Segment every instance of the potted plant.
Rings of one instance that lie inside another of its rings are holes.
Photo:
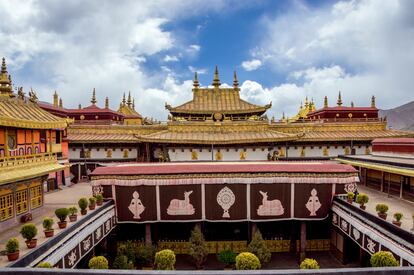
[[[239,270],[254,270],[259,269],[261,268],[261,264],[259,258],[255,255],[253,253],[247,252],[243,252],[236,256],[236,269]]]
[[[103,203],[103,198],[102,194],[99,193],[95,195],[96,203],[97,206],[101,206]]]
[[[54,229],[52,227],[54,223],[54,220],[51,218],[47,217],[45,218],[44,219],[42,225],[43,225],[45,237],[48,238],[53,236],[54,234]]]
[[[399,266],[399,262],[397,261],[392,253],[388,251],[378,251],[371,256],[370,262],[372,267],[386,267]]]
[[[176,258],[175,254],[172,250],[168,249],[165,249],[160,251],[155,254],[155,262],[154,260],[155,268],[158,270],[174,270],[175,262],[176,262]]]
[[[300,269],[320,269],[320,267],[318,263],[315,259],[310,258],[306,258],[301,262],[300,267]]]
[[[36,234],[37,236],[38,231],[36,226],[32,223],[29,223],[22,226],[20,232],[22,236],[22,237],[26,239],[26,244],[29,249],[36,247],[37,243],[37,239],[35,239]]]
[[[269,249],[266,245],[266,243],[262,237],[262,236],[259,230],[256,230],[256,231],[253,236],[253,238],[248,247],[249,251],[255,255],[259,258],[261,264],[265,264],[269,262],[271,258],[271,253]]]
[[[8,240],[6,246],[6,250],[7,256],[9,261],[14,261],[19,258],[19,243],[17,239],[16,238],[12,238]]]
[[[60,208],[55,210],[55,214],[58,218],[59,220],[58,225],[60,229],[62,229],[66,228],[67,224],[67,223],[66,219],[69,214],[69,210],[66,208]]]
[[[366,209],[365,203],[366,204],[369,200],[369,199],[368,195],[361,193],[357,195],[356,201],[359,205],[360,203],[360,208],[364,210]]]
[[[89,200],[89,210],[94,210],[96,205],[96,199],[94,197],[90,197]]]
[[[225,265],[224,269],[227,270],[233,269],[233,267],[236,261],[236,258],[237,254],[233,251],[230,249],[226,249],[228,250],[222,250],[218,255],[218,260],[224,264],[226,264]]]
[[[195,226],[191,233],[191,236],[189,240],[190,245],[188,253],[189,254],[197,269],[202,269],[203,265],[207,259],[208,253],[208,248],[203,236],[203,235],[199,227],[200,226]]]
[[[376,206],[376,210],[379,217],[385,220],[386,220],[387,216],[387,212],[389,208],[388,205],[384,204],[377,204]]]
[[[76,222],[77,220],[77,215],[78,209],[74,206],[68,208],[69,212],[69,218],[70,222]]]
[[[104,256],[95,256],[97,257],[93,257],[89,260],[88,267],[91,269],[107,269],[109,268],[108,261]]]
[[[402,222],[401,221],[401,220],[403,216],[403,214],[399,212],[395,212],[397,213],[393,213],[395,214],[393,215],[395,220],[392,223],[397,226],[401,227]]]
[[[128,261],[128,260],[127,256],[123,255],[117,255],[114,260],[112,265],[113,269],[119,269],[123,270],[134,269],[134,267],[132,263]]]
[[[356,195],[352,192],[348,192],[347,195],[347,199],[348,203],[352,204],[355,196]]]
[[[81,213],[82,215],[86,215],[87,213],[88,202],[87,198],[82,198],[80,199],[79,199],[78,203],[80,210],[81,208]]]
[[[150,245],[141,245],[137,247],[136,246],[135,257],[136,264],[142,266],[143,271],[144,270],[151,270],[153,267],[154,260],[155,254],[156,251],[154,246]]]

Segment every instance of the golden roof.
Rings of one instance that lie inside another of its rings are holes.
[[[395,174],[402,175],[410,177],[414,177],[414,169],[407,168],[390,165],[377,163],[367,162],[366,162],[362,160],[361,161],[349,160],[340,158],[336,158],[337,161],[345,164],[349,164],[353,166],[366,168]]]
[[[401,131],[391,130],[365,130],[359,131],[346,130],[342,131],[329,131],[321,132],[323,131],[315,132],[309,132],[305,133],[301,136],[300,141],[327,141],[360,140],[372,140],[376,138],[401,137],[414,136],[414,132]]]
[[[84,133],[80,133],[76,134],[72,133],[68,133],[68,137],[67,135],[68,140],[72,143],[93,143],[97,142],[118,143],[118,142],[127,143],[133,142],[135,143],[139,142],[138,138],[133,134],[116,134],[94,133],[89,133],[91,134]]]
[[[123,99],[118,110],[118,112],[124,114],[126,118],[142,118],[142,116],[135,110],[135,106],[134,99],[131,99],[131,94],[129,91],[128,100],[125,99],[125,95],[124,93]]]

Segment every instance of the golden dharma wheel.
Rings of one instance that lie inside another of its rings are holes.
[[[221,121],[223,118],[223,114],[221,113],[214,113],[213,117],[215,119],[213,120]]]

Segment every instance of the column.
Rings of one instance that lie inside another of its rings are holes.
[[[35,150],[34,139],[34,131],[32,128],[31,133],[31,145],[32,155],[35,154]]]
[[[5,142],[4,147],[5,152],[3,153],[5,153],[5,157],[9,157],[10,155],[8,145],[8,128],[5,128],[4,133],[4,138]]]
[[[381,192],[385,191],[384,190],[384,171],[381,171]]]
[[[145,244],[148,245],[152,245],[151,232],[151,224],[147,223],[146,225],[145,223]]]
[[[255,234],[257,230],[257,226],[256,222],[250,222],[251,226],[251,231],[250,240],[252,240],[254,235]]]
[[[404,197],[403,196],[403,187],[405,182],[405,178],[406,177],[402,176],[401,175],[402,179],[400,177],[400,198]]]
[[[306,223],[305,221],[301,221],[300,239],[300,262],[302,262],[306,257],[305,248],[306,250]]]

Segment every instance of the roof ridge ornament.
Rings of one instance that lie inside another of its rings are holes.
[[[96,97],[96,92],[94,87],[93,89],[91,101],[92,104],[95,105],[96,105],[97,102]]]
[[[127,103],[128,107],[131,107],[132,103],[131,94],[131,92],[129,91]]]
[[[194,75],[194,80],[193,85],[194,89],[198,89],[199,87],[198,75],[196,71]]]
[[[328,108],[328,98],[326,95],[324,98],[324,108]]]
[[[237,77],[236,70],[234,70],[234,77],[233,86],[235,91],[239,91],[240,90],[238,86],[239,86],[239,81],[238,83]]]
[[[219,78],[218,66],[216,64],[215,70],[213,82],[212,81],[212,86],[216,87],[214,88],[219,88],[219,87],[221,84]]]
[[[337,103],[338,106],[341,106],[342,105],[341,92],[342,91],[339,91]]]
[[[375,100],[376,100],[375,96],[373,95],[371,99],[371,106],[372,108],[376,108],[376,104]]]
[[[109,109],[109,99],[107,96],[105,99],[105,108],[108,109]]]

